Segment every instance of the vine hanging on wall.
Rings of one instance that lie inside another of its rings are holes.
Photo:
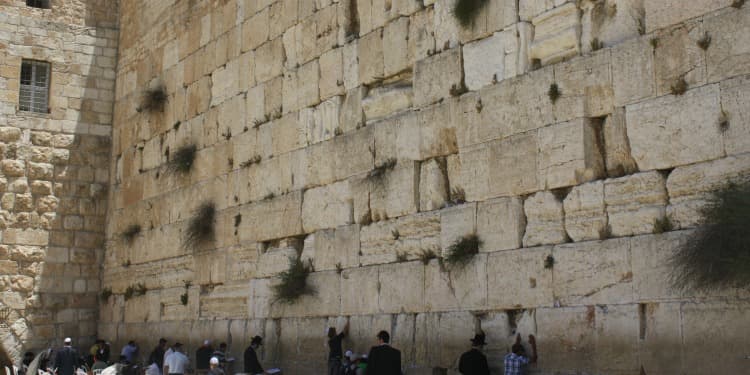
[[[453,15],[459,22],[462,27],[467,28],[471,27],[475,22],[477,17],[481,11],[489,2],[489,0],[457,0],[453,8]]]
[[[750,218],[750,183],[746,182],[740,185],[732,185],[713,194],[708,203],[701,211],[702,224],[674,254],[670,260],[672,266],[671,281],[673,288],[679,290],[706,291],[737,287],[750,288],[750,232],[746,229]]]

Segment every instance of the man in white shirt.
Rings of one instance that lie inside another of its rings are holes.
[[[183,352],[182,344],[177,342],[174,346],[174,352],[168,356],[165,356],[164,365],[164,374],[173,375],[184,375],[189,366],[189,359]]]

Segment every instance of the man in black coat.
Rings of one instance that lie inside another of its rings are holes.
[[[486,356],[481,351],[484,345],[486,345],[484,333],[479,333],[471,340],[472,344],[472,348],[468,351],[462,354],[459,361],[459,372],[464,375],[490,375]]]
[[[250,346],[246,349],[243,356],[244,362],[244,372],[252,375],[259,374],[266,374],[259,362],[256,351],[262,344],[262,339],[259,335],[252,338]]]
[[[78,352],[72,346],[72,342],[71,338],[64,338],[64,346],[56,353],[54,365],[57,375],[74,375],[76,369],[79,365],[79,359]]]
[[[368,356],[367,375],[401,375],[401,354],[399,350],[392,348],[389,344],[390,337],[388,331],[380,331],[377,336],[378,345],[371,348]]]

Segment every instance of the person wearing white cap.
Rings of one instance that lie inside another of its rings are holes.
[[[209,363],[210,367],[208,371],[208,375],[223,375],[225,374],[223,370],[219,365],[220,361],[217,357],[211,357]]]
[[[56,353],[55,364],[54,366],[58,375],[74,375],[76,369],[79,365],[79,357],[76,349],[72,347],[72,339],[68,337],[64,339],[64,346]]]

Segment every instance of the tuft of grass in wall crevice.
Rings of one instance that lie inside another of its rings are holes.
[[[476,22],[476,20],[484,7],[489,4],[490,0],[457,0],[452,10],[452,14],[461,26],[465,28],[471,28]]]
[[[419,258],[421,262],[425,265],[429,265],[430,260],[438,258],[437,254],[436,253],[433,249],[422,249],[419,254]]]
[[[368,178],[373,179],[382,178],[386,172],[392,170],[396,165],[398,161],[394,158],[390,158],[377,165],[374,169],[369,172],[367,176]]]
[[[555,104],[557,100],[561,97],[562,93],[557,83],[552,83],[549,88],[548,93],[547,93],[550,100],[553,104]]]
[[[289,268],[285,271],[279,274],[280,280],[277,284],[273,285],[273,289],[275,300],[284,303],[291,304],[295,302],[302,296],[307,295],[314,294],[314,290],[307,284],[307,279],[309,275],[313,270],[312,261],[305,262],[299,258],[289,258]]]
[[[168,95],[166,91],[166,87],[162,85],[152,88],[151,88],[144,91],[139,105],[136,109],[137,112],[163,112],[166,103],[168,99]]]
[[[446,263],[452,267],[458,267],[460,268],[468,264],[479,252],[479,248],[482,243],[481,239],[475,234],[469,234],[457,239],[455,242],[451,244],[447,250],[447,255],[445,258]]]
[[[675,252],[670,259],[672,270],[670,277],[671,284],[674,289],[685,291],[699,291],[722,290],[730,288],[750,288],[750,232],[747,227],[750,220],[750,181],[739,184],[732,184],[712,194],[707,203],[700,212],[702,220],[701,224]]]
[[[185,232],[183,244],[185,249],[196,249],[201,245],[214,239],[215,231],[215,219],[216,211],[215,204],[209,201],[201,204],[190,219]]]
[[[106,287],[102,289],[99,296],[101,301],[102,302],[106,303],[112,295],[113,293],[111,288],[110,287]]]
[[[653,233],[655,234],[659,234],[667,232],[674,230],[674,226],[671,220],[668,216],[665,216],[661,218],[657,218],[654,220]]]
[[[684,77],[685,76],[679,76],[670,87],[670,90],[673,95],[678,96],[682,95],[688,90],[689,86],[687,82]]]
[[[121,234],[121,236],[124,241],[129,244],[133,244],[132,243],[136,237],[140,234],[142,229],[140,224],[130,224]]]
[[[172,154],[172,158],[168,161],[167,170],[170,173],[188,173],[191,169],[197,155],[197,146],[193,144],[180,147],[177,151]]]

